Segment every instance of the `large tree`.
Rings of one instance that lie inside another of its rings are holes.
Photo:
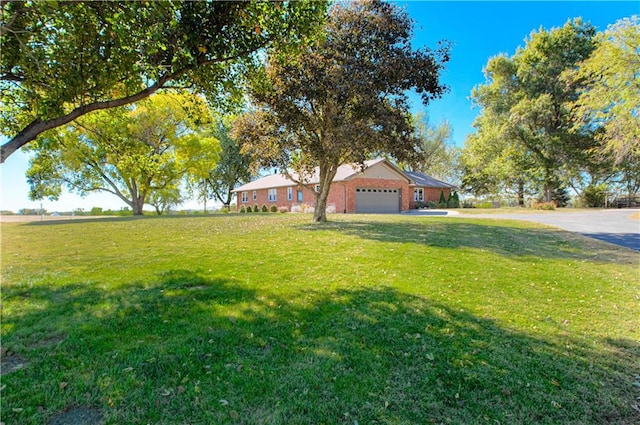
[[[541,182],[541,174],[535,164],[535,159],[517,143],[513,143],[501,133],[500,128],[486,125],[482,130],[468,136],[460,156],[460,165],[462,176],[461,186],[466,191],[480,196],[487,195],[503,195],[516,198],[519,205],[524,206],[526,197],[535,194]],[[492,119],[484,115],[483,120]]]
[[[539,183],[539,171],[535,161],[529,152],[516,138],[512,137],[509,123],[510,111],[517,104],[519,97],[518,84],[514,75],[516,71],[516,63],[505,55],[500,55],[490,59],[484,71],[488,83],[473,90],[473,98],[482,109],[474,124],[476,131],[467,137],[460,159],[462,171],[462,187],[467,191],[477,195],[504,194],[508,196],[515,194],[520,205],[524,205],[525,195]]]
[[[548,201],[568,183],[571,178],[588,170],[583,166],[589,163],[588,149],[594,144],[593,134],[571,132],[573,124],[571,104],[578,96],[580,83],[567,77],[584,60],[589,57],[595,46],[594,39],[595,31],[592,26],[577,19],[549,31],[542,29],[532,32],[524,47],[519,48],[512,57],[501,55],[490,59],[485,71],[487,82],[473,89],[472,98],[481,108],[481,118],[476,121],[477,134],[473,143],[483,142],[494,143],[490,135],[494,133],[503,144],[503,152],[516,152],[518,161],[516,165],[521,176],[541,176],[541,190]]]
[[[183,198],[180,189],[177,185],[169,185],[163,188],[155,190],[151,192],[147,203],[154,207],[157,215],[168,214],[171,207],[179,205],[183,202]]]
[[[282,55],[289,54],[288,48],[305,44],[326,12],[326,3],[317,1],[263,2],[177,1],[3,1],[0,40],[2,59],[0,66],[0,131],[12,138],[1,147],[0,162],[4,162],[11,153],[35,139],[45,131],[62,126],[92,111],[117,107],[141,100],[164,87],[196,87],[209,95],[211,101],[238,93],[238,82],[247,70],[260,61],[259,51],[277,44]]]
[[[574,113],[577,118],[574,125],[574,130],[579,133],[595,131],[595,136],[598,143],[596,149],[601,163],[608,164],[617,171],[618,176],[622,180],[630,193],[637,186],[638,174],[640,167],[640,18],[634,17],[622,19],[608,27],[606,31],[597,35],[597,47],[590,57],[586,59],[572,76],[583,81],[583,89],[574,104]]]
[[[273,61],[269,64],[264,78],[254,85],[251,95],[256,108],[238,120],[237,134],[243,145],[250,145],[264,166],[277,167],[283,171],[294,170],[290,175],[301,185],[307,184],[316,167],[319,171],[319,189],[316,193],[314,221],[326,221],[326,205],[331,183],[340,165],[347,163],[362,163],[372,155],[387,153],[400,160],[408,160],[418,151],[419,140],[412,124],[406,92],[413,89],[421,94],[424,103],[443,94],[445,89],[438,79],[443,66],[448,59],[448,47],[443,45],[434,51],[427,49],[413,50],[410,44],[413,22],[403,10],[390,3],[373,1],[338,3],[331,9],[324,37],[306,50],[301,59],[284,64]]]
[[[56,199],[61,192],[63,186],[82,195],[98,191],[112,193],[130,206],[135,216],[141,214],[152,193],[154,202],[171,195],[172,200],[182,178],[189,173],[203,175],[203,169],[213,169],[218,153],[218,140],[203,136],[205,127],[211,122],[209,109],[204,101],[196,96],[184,94],[157,94],[134,105],[90,114],[55,132],[50,132],[36,142],[35,153],[27,173],[33,199],[51,198]]]
[[[220,141],[220,156],[216,166],[207,177],[206,182],[211,194],[226,207],[228,208],[233,196],[232,192],[238,184],[248,182],[254,176],[253,169],[253,160],[249,154],[241,152],[241,147],[237,141],[230,135],[235,117],[226,117],[216,121],[213,131],[214,137]]]
[[[604,33],[599,33],[597,37],[597,48],[580,66],[574,75],[583,81],[583,88],[575,104],[575,113],[579,119],[574,127],[579,131],[595,127],[604,130],[595,134],[602,143],[601,148],[604,153],[613,157],[617,163],[622,162],[627,156],[640,158],[640,18],[635,17],[623,19],[610,26]]]

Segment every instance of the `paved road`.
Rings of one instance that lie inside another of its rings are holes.
[[[530,221],[553,226],[590,237],[636,250],[640,252],[640,220],[638,216],[640,209],[609,209],[605,210],[583,211],[544,212],[527,214],[528,213],[506,213],[465,215],[470,218],[499,218]],[[461,213],[459,217],[465,217]]]

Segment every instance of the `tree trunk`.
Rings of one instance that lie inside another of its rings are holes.
[[[229,187],[231,188],[227,191],[226,198],[225,200],[221,200],[225,208],[226,207],[228,209],[232,200],[233,196],[233,195],[232,191],[233,187]]]
[[[518,201],[518,205],[523,208],[525,204],[524,199],[524,182],[521,178],[518,181],[518,195],[517,193]]]
[[[316,194],[316,199],[313,220],[315,222],[327,222],[326,212],[327,202],[331,184],[337,172],[338,164],[329,164],[321,162],[319,167],[320,193]]]
[[[546,185],[544,191],[544,201],[548,203],[552,201],[552,189],[550,186]]]
[[[313,219],[314,222],[327,222],[326,213],[326,207],[328,195],[328,189],[323,197],[323,192],[325,192],[323,188],[321,188],[321,193],[316,195],[316,200]]]
[[[547,179],[545,179],[543,188],[544,192],[544,202],[551,202],[553,193],[554,186],[552,182],[548,177]]]
[[[132,203],[132,207],[133,213],[134,216],[143,215],[144,198],[135,198]]]

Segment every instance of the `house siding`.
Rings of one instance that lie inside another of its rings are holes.
[[[410,209],[416,209],[416,201],[414,201],[414,189],[423,188],[424,192],[424,199],[423,203],[434,202],[439,202],[440,198],[441,191],[444,190],[445,196],[448,200],[451,193],[451,188],[426,187],[420,186],[416,186],[411,188],[410,204]]]
[[[362,188],[401,189],[401,212],[416,208],[416,201],[414,201],[414,187],[401,180],[388,180],[357,178],[349,181],[332,183],[327,202],[328,207],[334,207],[336,213],[356,213],[356,188]],[[315,203],[315,196],[311,188],[305,187],[303,191],[303,199],[301,203],[297,201],[297,186],[291,186],[293,190],[293,200],[287,200],[287,187],[277,188],[277,198],[275,202],[268,201],[268,189],[262,189],[256,190],[257,200],[252,200],[253,190],[247,193],[248,202],[242,202],[242,192],[237,192],[237,208],[258,205],[259,209],[265,204],[269,209],[273,204],[280,208],[285,206],[289,212],[295,207],[303,204],[313,207]],[[424,202],[439,202],[441,190],[443,190],[448,200],[451,193],[451,188],[434,188],[424,187]]]
[[[292,207],[301,204],[305,204],[311,206],[315,205],[315,196],[312,190],[306,187],[302,189],[303,191],[303,199],[301,203],[297,201],[297,192],[300,188],[295,185],[284,187],[280,187],[276,188],[276,201],[269,201],[268,196],[270,189],[259,189],[255,190],[256,194],[256,198],[255,202],[252,198],[254,190],[248,192],[248,202],[242,202],[242,192],[237,192],[237,207],[238,211],[242,206],[248,206],[252,207],[257,204],[260,209],[265,204],[269,209],[273,204],[278,208],[286,207],[291,212]],[[293,188],[293,200],[288,200],[287,196],[289,187]]]
[[[356,188],[366,188],[401,189],[401,210],[405,211],[409,209],[413,198],[413,188],[409,186],[406,182],[398,180],[384,180],[374,179],[359,178],[344,182],[333,182],[331,186],[326,205],[337,213],[355,213],[356,209]],[[287,188],[283,187],[277,188],[277,198],[275,202],[268,202],[268,189],[264,189],[256,190],[257,197],[257,201],[252,201],[252,190],[248,195],[249,200],[245,203],[242,202],[242,192],[237,193],[238,204],[238,211],[242,205],[252,207],[256,203],[260,209],[264,204],[269,208],[275,204],[278,208],[285,207],[290,211],[293,207],[301,204],[305,204],[311,207],[315,206],[315,196],[312,190],[307,187],[303,188],[303,203],[297,202],[297,186],[292,186],[294,189],[293,200],[287,200]]]

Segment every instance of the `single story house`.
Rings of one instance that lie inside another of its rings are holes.
[[[413,209],[422,204],[433,201],[438,203],[442,190],[448,199],[454,186],[418,172],[403,171],[385,158],[367,161],[363,170],[357,165],[344,165],[340,166],[332,182],[327,202],[327,212],[348,213],[396,213]],[[237,208],[267,205],[275,205],[279,208],[285,207],[290,211],[303,211],[312,209],[315,202],[315,191],[319,190],[317,169],[316,175],[310,179],[308,184],[302,188],[283,174],[273,174],[256,180],[241,186],[234,190],[237,196]]]

